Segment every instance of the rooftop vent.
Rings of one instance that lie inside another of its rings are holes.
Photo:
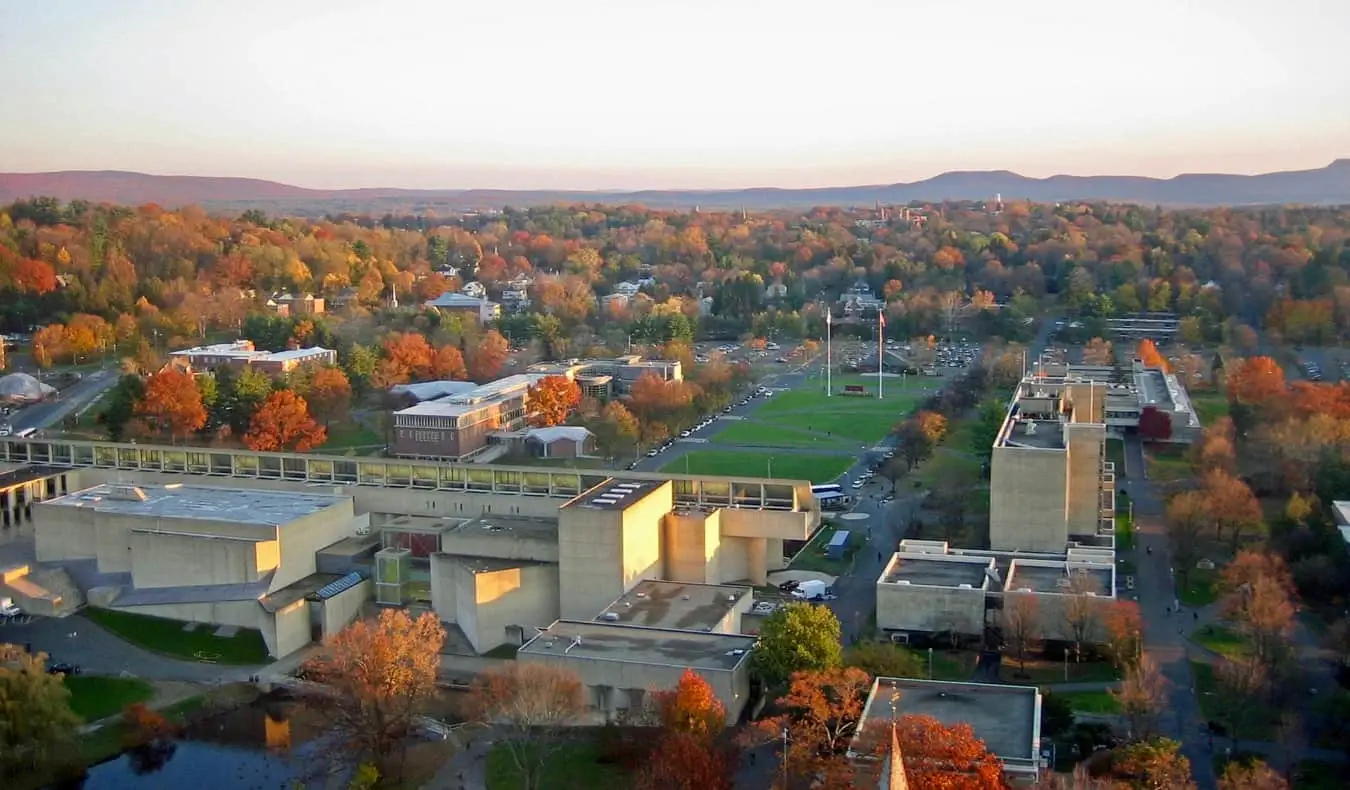
[[[1026,426],[1025,434],[1028,436],[1035,435],[1036,431],[1036,423],[1033,421],[1027,421]]]
[[[115,485],[109,487],[107,498],[110,499],[124,501],[136,501],[145,502],[148,498],[143,489],[137,486],[129,485]]]

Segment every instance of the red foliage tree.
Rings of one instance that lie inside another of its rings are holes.
[[[326,430],[316,422],[310,414],[308,405],[304,399],[289,389],[271,393],[254,414],[247,432],[242,440],[246,447],[256,451],[270,451],[291,450],[304,452],[323,443],[327,437]]]
[[[339,367],[323,367],[315,371],[307,391],[307,402],[314,415],[323,421],[326,428],[332,420],[343,418],[349,410],[352,390],[349,379]]]
[[[464,359],[460,349],[452,345],[445,345],[437,348],[432,357],[430,369],[430,375],[437,379],[467,380],[468,375]]]
[[[1171,438],[1172,432],[1171,420],[1168,415],[1155,407],[1150,405],[1145,407],[1140,413],[1138,431],[1142,438],[1153,441],[1165,441]]]
[[[709,744],[697,736],[682,732],[670,732],[663,735],[638,777],[637,786],[640,790],[731,790],[735,785],[734,777],[736,767],[735,752],[729,748]]]
[[[200,429],[206,423],[207,413],[194,377],[175,368],[167,368],[152,375],[146,380],[143,394],[134,407],[134,414],[146,424],[151,430],[178,438]]]
[[[662,728],[666,731],[693,735],[703,741],[709,741],[719,733],[725,724],[725,709],[706,680],[691,669],[686,669],[674,690],[654,693],[654,707]]]
[[[389,372],[405,381],[409,378],[419,378],[429,373],[432,365],[433,351],[424,336],[411,332],[405,333],[393,333],[385,338],[382,345],[385,361],[389,363]]]
[[[470,377],[476,381],[487,381],[498,377],[510,351],[509,342],[496,330],[487,330],[480,339],[472,351],[468,363]]]

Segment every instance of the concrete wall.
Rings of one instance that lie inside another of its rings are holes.
[[[1009,591],[1005,595],[1005,609],[1016,596],[1031,596],[1036,602],[1036,638],[1066,641],[1073,641],[1073,630],[1070,626],[1067,615],[1067,608],[1074,599],[1073,595],[1049,593]],[[1113,600],[1104,596],[1087,596],[1081,601],[1089,614],[1082,621],[1085,626],[1083,635],[1086,643],[1098,643],[1106,639],[1105,620]]]
[[[622,512],[615,510],[596,510],[581,508],[565,508],[559,512],[559,583],[560,611],[563,618],[589,619],[624,592],[621,548]]]
[[[462,563],[453,563],[451,574],[453,580],[455,605],[453,621],[458,624],[473,648],[480,653],[476,640],[478,632],[478,611],[476,603],[476,586],[474,576]]]
[[[336,505],[296,520],[277,529],[280,545],[280,564],[274,577],[270,589],[275,591],[317,572],[315,555],[319,550],[353,534],[354,504],[351,499],[341,499]]]
[[[438,617],[444,622],[457,622],[457,607],[456,568],[459,564],[451,556],[441,553],[431,554],[429,571],[432,606]]]
[[[257,601],[231,601],[227,602],[174,604],[139,606],[113,607],[117,610],[169,619],[217,625],[231,625],[239,627],[262,630],[264,619],[270,621],[270,617]]]
[[[662,560],[662,525],[665,517],[673,509],[673,486],[668,482],[663,484],[625,509],[622,516],[622,587],[608,600],[613,600],[641,580],[661,577],[664,571]],[[592,613],[600,611],[607,602],[603,602]]]
[[[259,576],[256,564],[257,551],[255,544],[238,540],[214,539],[185,535],[132,532],[130,536],[129,552],[134,586],[140,588],[238,584],[257,581]]]
[[[650,692],[671,690],[676,687],[685,668],[673,666],[656,666],[616,661],[604,661],[587,658],[576,658],[560,652],[556,654],[521,653],[516,660],[558,666],[576,673],[588,691],[588,704],[603,718],[612,718],[624,711],[639,712],[633,708],[640,708],[650,701]],[[744,661],[737,669],[730,671],[693,670],[707,681],[725,708],[729,725],[738,721],[749,697],[748,661]]]
[[[271,627],[264,626],[263,635],[273,658],[282,658],[310,644],[312,634],[309,610],[310,603],[304,598],[276,611],[271,617],[264,617],[264,624],[271,622]],[[266,639],[271,632],[272,640]]]
[[[362,606],[373,597],[373,582],[368,578],[358,584],[322,602],[322,631],[324,638],[334,636],[359,616]]]
[[[1068,523],[1071,533],[1096,533],[1100,510],[1100,480],[1105,438],[1105,426],[1092,424],[1086,425],[1072,425],[1065,425],[1066,439],[1069,445],[1068,472],[1069,480]]]
[[[705,583],[718,583],[720,576],[717,565],[720,536],[720,509],[709,513],[700,511],[672,512],[664,516],[662,550],[665,570],[662,578],[673,581]]]
[[[552,538],[544,539],[522,536],[509,533],[494,533],[471,528],[446,534],[442,538],[442,551],[452,555],[555,563],[559,561],[558,541]]]
[[[722,535],[729,537],[745,537],[802,540],[809,540],[817,520],[815,513],[808,511],[782,511],[730,508],[725,508],[722,517]]]
[[[482,653],[508,642],[507,629],[513,626],[525,626],[546,627],[558,618],[558,568],[554,565],[529,565],[521,568],[474,574],[476,583],[476,626],[473,633],[465,632],[476,649]]]
[[[984,632],[985,591],[978,588],[969,589],[883,583],[877,583],[877,624],[880,629],[922,632],[936,632],[955,631],[962,634],[978,635]]]
[[[1009,447],[998,447],[993,450],[991,473],[990,539],[993,550],[1063,551],[1068,539],[1068,454],[1062,450]]]
[[[716,554],[716,564],[720,577],[716,579],[716,583],[726,583],[743,580],[750,578],[749,545],[752,539],[723,537],[719,544]]]

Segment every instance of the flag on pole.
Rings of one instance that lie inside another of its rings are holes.
[[[886,325],[886,320],[884,312],[879,312],[879,325],[883,330]]]

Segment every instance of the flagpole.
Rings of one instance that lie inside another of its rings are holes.
[[[884,309],[879,313],[878,330],[878,400],[884,399],[884,338],[885,320]]]
[[[827,358],[826,372],[827,386],[827,397],[832,397],[832,374],[831,376],[832,362],[831,344],[832,338],[832,310],[827,306],[826,322]]]

